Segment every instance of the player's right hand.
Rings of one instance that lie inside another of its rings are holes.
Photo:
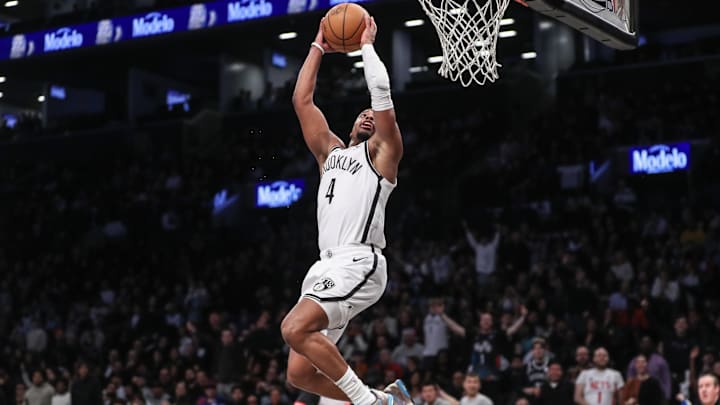
[[[331,53],[338,52],[331,48],[330,46],[324,38],[323,33],[322,26],[325,19],[325,17],[323,17],[320,22],[317,34],[314,41],[322,46],[325,53]]]
[[[369,14],[365,16],[365,28],[362,34],[360,41],[361,45],[370,44],[374,44],[377,31],[377,26],[375,22],[374,17],[369,16]]]

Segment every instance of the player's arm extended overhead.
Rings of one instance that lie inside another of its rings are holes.
[[[304,139],[308,147],[321,165],[327,156],[331,147],[335,145],[343,145],[342,141],[331,131],[324,115],[314,102],[314,93],[316,85],[317,76],[324,51],[319,48],[323,47],[322,30],[319,30],[316,40],[311,47],[304,63],[299,73],[292,98],[293,106],[301,126]]]
[[[362,54],[365,78],[371,97],[371,106],[374,112],[374,118],[376,129],[375,135],[378,148],[382,150],[383,154],[391,157],[394,161],[399,162],[403,153],[403,146],[401,133],[396,121],[396,117],[391,95],[389,75],[385,66],[377,54],[373,45],[377,28],[373,18],[368,16],[366,20],[366,27],[362,39]]]

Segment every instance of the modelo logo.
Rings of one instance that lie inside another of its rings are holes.
[[[241,1],[228,3],[228,22],[242,21],[271,16],[274,7],[270,1],[262,0],[245,0]]]
[[[302,180],[294,180],[290,181],[277,181],[270,184],[258,185],[256,191],[256,207],[262,207],[274,208],[281,207],[287,207],[299,200],[303,193],[304,183]]]
[[[157,12],[147,14],[145,17],[133,18],[132,37],[135,38],[170,33],[174,31],[175,25],[174,19],[165,14]]]
[[[688,142],[668,145],[661,144],[648,147],[630,148],[631,173],[636,174],[640,173],[647,174],[656,174],[687,170],[689,166],[690,145]]]
[[[194,4],[190,9],[190,14],[188,24],[188,30],[204,28],[207,22],[207,7],[203,4]]]
[[[68,28],[59,28],[57,31],[45,34],[44,39],[44,51],[47,52],[57,51],[82,47],[84,39],[83,35],[74,29]]]
[[[122,29],[121,25],[115,25],[113,20],[107,19],[98,22],[98,25],[95,44],[98,45],[102,45],[120,41],[122,38]]]
[[[32,55],[34,51],[34,43],[28,39],[25,35],[20,34],[13,36],[11,44],[10,55],[9,55],[11,59],[21,58]]]

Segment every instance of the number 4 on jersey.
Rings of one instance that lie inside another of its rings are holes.
[[[325,197],[329,199],[328,203],[331,204],[334,196],[335,178],[332,178],[329,185],[327,192]]]

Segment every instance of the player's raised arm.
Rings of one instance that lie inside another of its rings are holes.
[[[292,99],[294,109],[299,120],[304,138],[308,147],[322,166],[331,147],[335,145],[343,145],[342,141],[331,131],[326,119],[321,111],[315,104],[313,99],[317,77],[323,55],[333,51],[327,44],[323,37],[322,29],[320,28],[298,75]]]
[[[374,49],[374,45],[377,28],[373,17],[367,15],[365,19],[365,28],[361,38],[362,54],[365,78],[371,97],[371,106],[374,113],[374,119],[376,128],[375,143],[381,153],[397,165],[402,157],[403,149],[401,134],[396,121],[396,117],[391,95],[389,75],[385,66]]]

